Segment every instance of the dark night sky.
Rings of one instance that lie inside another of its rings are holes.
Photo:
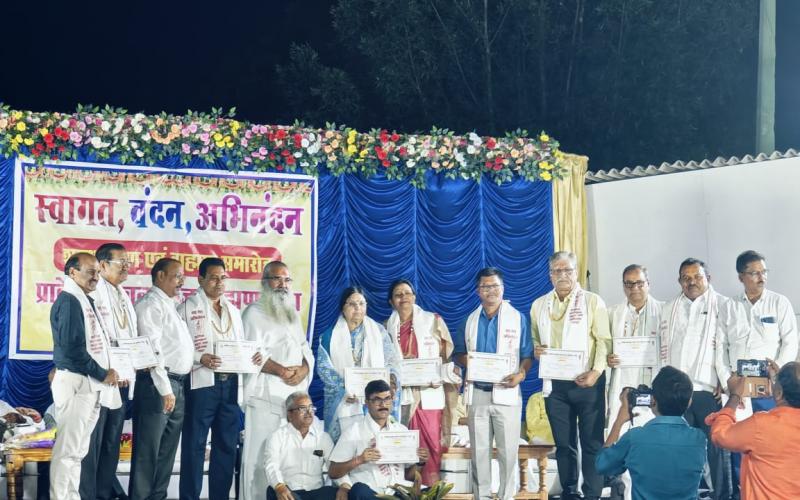
[[[3,39],[0,50],[3,75],[0,79],[0,100],[18,109],[72,111],[77,103],[120,106],[132,111],[183,113],[188,109],[209,111],[211,107],[237,107],[239,118],[269,124],[290,112],[283,108],[274,84],[275,65],[286,60],[290,42],[310,42],[325,62],[334,65],[340,62],[329,12],[334,0],[239,1],[217,2],[189,2],[6,2],[3,7]],[[800,148],[800,29],[800,1],[778,0],[778,37],[776,149]],[[573,151],[591,156],[592,151]],[[659,163],[662,158],[652,158],[650,163]]]

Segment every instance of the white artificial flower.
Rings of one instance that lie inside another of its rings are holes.
[[[135,134],[139,134],[142,132],[142,128],[141,124],[137,123],[134,123],[133,126],[133,130]]]
[[[143,152],[139,150],[135,150],[135,155],[140,158],[144,156],[144,152]]]
[[[141,113],[138,113],[133,116],[134,120],[138,122],[144,120],[146,117],[147,116]]]
[[[298,152],[293,153],[293,155],[295,158],[300,158],[302,157],[302,153]]]
[[[416,165],[416,161],[412,160],[408,160],[407,159],[406,164],[408,168],[412,168]]]
[[[115,120],[115,124],[114,129],[112,133],[114,134],[118,134],[121,130],[124,125],[124,119],[122,118],[118,118]]]
[[[307,138],[303,138],[301,141],[301,147],[306,148],[308,148],[309,144],[310,144],[308,139]]]
[[[481,138],[474,132],[470,132],[468,136],[469,140],[476,146],[481,144],[482,142]]]
[[[92,137],[90,140],[90,144],[95,148],[99,149],[100,148],[104,148],[110,145],[108,144],[110,143],[105,142],[104,143],[100,137]]]
[[[146,133],[141,135],[141,139],[145,142],[149,142],[151,139],[151,137],[149,133]]]
[[[65,119],[60,122],[60,126],[63,128],[69,128],[70,123],[68,119]]]
[[[466,150],[468,154],[472,155],[476,153],[476,147],[470,144],[471,145],[468,145]]]
[[[108,121],[104,120],[101,123],[101,128],[104,132],[108,132],[111,128],[111,124]]]

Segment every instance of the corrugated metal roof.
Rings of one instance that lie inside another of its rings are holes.
[[[594,172],[587,172],[585,179],[585,184],[591,184],[644,177],[688,171],[722,167],[790,158],[799,157],[800,153],[791,148],[784,152],[774,152],[770,155],[760,154],[756,156],[746,155],[740,158],[734,156],[727,159],[720,157],[713,160],[704,160],[700,162],[691,161],[687,163],[680,161],[671,164],[663,163],[659,166],[651,165],[646,167],[638,166],[633,168],[627,167],[620,169],[601,170]]]

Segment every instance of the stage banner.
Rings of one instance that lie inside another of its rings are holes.
[[[262,269],[269,261],[280,260],[288,264],[293,280],[290,290],[310,340],[313,332],[316,289],[317,179],[303,175],[199,169],[173,169],[76,162],[62,162],[40,166],[19,158],[15,164],[14,193],[14,216],[9,356],[14,359],[51,359],[52,340],[49,316],[52,304],[63,287],[65,261],[76,252],[94,252],[104,242],[118,242],[126,247],[131,265],[123,287],[134,303],[152,286],[150,270],[159,258],[170,257],[182,262],[186,278],[180,301],[197,289],[198,265],[204,257],[217,256],[225,262],[228,275],[226,297],[240,309],[258,299]]]

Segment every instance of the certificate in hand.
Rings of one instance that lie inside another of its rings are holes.
[[[221,364],[214,371],[224,373],[255,373],[259,371],[259,367],[253,363],[252,359],[256,352],[258,347],[256,341],[236,340],[220,340],[215,343],[215,355],[221,358]]]
[[[136,370],[151,368],[159,364],[158,359],[153,348],[149,337],[136,337],[127,339],[117,339],[117,346],[129,349],[131,361]]]
[[[619,367],[654,367],[658,365],[659,359],[658,341],[656,336],[644,336],[640,337],[622,337],[613,339],[613,353],[619,357],[620,362]]]
[[[539,377],[543,379],[560,380],[567,380],[572,381],[579,375],[585,372],[585,352],[581,351],[554,349],[546,349],[540,357],[539,362]]]
[[[468,352],[468,359],[467,380],[474,382],[499,383],[507,376],[515,371],[516,360],[511,356],[498,354],[478,352]]]
[[[374,380],[383,380],[390,384],[390,377],[388,368],[369,368],[345,367],[345,389],[347,394],[351,394],[357,396],[363,401],[365,398],[365,389],[367,384]]]
[[[401,374],[400,378],[403,386],[428,386],[431,384],[440,384],[442,379],[441,374],[441,358],[434,358],[424,359],[404,359],[401,363]]]
[[[408,430],[406,431],[390,431],[378,432],[376,435],[376,449],[380,452],[381,458],[375,463],[380,464],[413,464],[420,461],[416,451],[419,447],[419,430]]]
[[[131,353],[130,349],[122,347],[110,347],[109,349],[110,367],[117,371],[120,380],[134,381],[136,377],[135,373],[135,369],[132,362]]]

